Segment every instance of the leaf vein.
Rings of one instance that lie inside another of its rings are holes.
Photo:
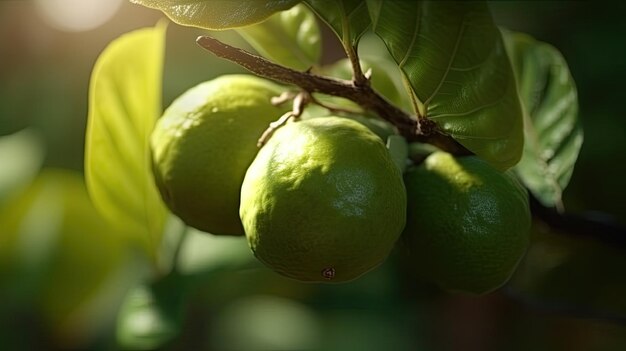
[[[454,47],[448,63],[448,66],[438,85],[430,96],[430,97],[425,100],[424,104],[427,110],[429,104],[432,100],[438,93],[446,79],[449,73],[453,63],[456,58],[462,37],[464,33],[466,26],[466,18],[464,17],[458,33]]]
[[[412,36],[411,41],[402,60],[398,63],[399,68],[403,68],[405,65],[407,60],[411,57],[410,55],[419,35],[419,29],[421,24],[420,11],[420,7],[418,4],[416,7],[416,19]]]
[[[502,94],[499,98],[492,102],[478,106],[475,108],[467,111],[455,113],[446,113],[430,116],[427,118],[435,120],[436,119],[447,117],[458,117],[467,116],[475,113],[481,110],[489,108],[497,105],[502,102],[506,94]]]

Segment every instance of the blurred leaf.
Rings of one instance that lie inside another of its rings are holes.
[[[160,24],[155,27],[142,29],[126,34],[112,42],[101,55],[95,65],[91,80],[89,100],[89,115],[86,139],[85,172],[89,192],[94,203],[104,216],[120,231],[126,233],[142,247],[153,260],[157,261],[165,218],[167,213],[155,186],[150,166],[149,145],[150,134],[161,111],[161,82],[164,52],[165,26]]]
[[[319,0],[304,0],[305,3],[322,19],[326,22],[345,46],[349,46],[356,47],[360,38],[370,26],[370,20],[365,2],[361,0],[337,0],[333,1]]]
[[[388,311],[398,304],[404,304],[400,299],[401,291],[401,281],[398,277],[398,265],[397,258],[393,252],[388,259],[376,268],[357,279],[352,281],[340,284],[322,284],[316,286],[316,297],[310,302],[318,309],[326,310],[339,309],[346,309],[351,308],[365,310]]]
[[[32,309],[36,316],[44,321],[47,332],[60,339],[65,346],[75,348],[103,332],[113,321],[114,313],[126,291],[139,278],[142,267],[135,262],[126,241],[113,230],[92,205],[81,176],[74,172],[48,169],[43,171],[32,184],[0,212],[0,301],[0,310],[7,306],[19,309]]]
[[[318,64],[321,56],[321,34],[314,14],[303,5],[298,5],[288,10],[279,12],[258,24],[237,29],[238,33],[259,53],[279,64],[303,71]]]
[[[240,299],[225,306],[213,320],[211,325],[212,329],[211,334],[212,346],[217,350],[319,350],[324,337],[321,332],[321,323],[312,309],[294,300],[279,297],[258,295]]]
[[[299,0],[239,0],[235,1],[231,0],[131,0],[131,2],[162,11],[171,19],[178,24],[197,27],[214,30],[226,29],[245,26],[260,22],[279,11],[287,10],[299,2]]]
[[[263,266],[254,256],[248,245],[246,238],[242,236],[235,236],[213,235],[196,230],[192,228],[188,228],[184,242],[183,242],[176,266],[179,274],[187,276],[210,277],[219,272],[230,272],[244,269],[257,268]]]
[[[449,134],[464,146],[499,169],[504,170],[516,164],[521,157],[523,145],[523,128],[521,108],[516,89],[514,75],[502,41],[501,35],[494,23],[486,3],[481,2],[415,1],[401,1],[367,0],[374,31],[385,43],[389,51],[401,69],[412,89],[415,100],[415,107],[422,115],[435,122],[444,132]]]
[[[139,286],[129,292],[120,310],[116,332],[118,344],[122,349],[143,350],[160,349],[180,335],[186,291],[184,284],[177,275],[171,275],[151,286]]]
[[[41,141],[38,136],[33,131],[26,129],[8,136],[0,137],[0,162],[1,166],[0,177],[0,206],[6,201],[7,197],[29,183],[37,174],[43,162],[45,152]]]
[[[214,306],[222,302],[253,293],[268,292],[290,296],[307,294],[311,286],[280,275],[263,265],[254,255],[250,249],[246,238],[242,236],[229,236],[208,234],[188,227],[179,252],[176,257],[175,271],[190,289],[201,292],[202,297],[209,305]],[[178,222],[182,227],[182,222]]]
[[[626,277],[623,273],[623,269],[626,265],[626,257],[622,249],[588,239],[583,239],[563,233],[556,232],[536,221],[533,225],[533,235],[530,248],[506,287],[506,292],[532,305],[548,310],[583,317],[626,322]]]
[[[416,331],[409,318],[413,311],[401,310],[391,308],[381,311],[372,311],[368,309],[351,309],[342,308],[323,314],[323,329],[322,350],[329,351],[356,350],[364,351],[393,350],[403,351],[414,350],[429,350],[429,347],[417,347],[416,343],[419,338],[415,337]]]
[[[583,133],[578,117],[578,102],[575,84],[564,58],[554,47],[535,40],[526,34],[503,31],[504,39],[516,73],[518,88],[524,111],[524,130],[525,138],[524,151],[521,161],[516,167],[516,171],[526,186],[545,206],[555,206],[562,207],[562,193],[569,181],[583,141]]]
[[[138,287],[128,295],[118,318],[117,339],[123,349],[151,349],[162,348],[179,335],[184,317],[185,305],[193,298],[201,300],[213,309],[221,303],[261,290],[265,286],[272,283],[272,275],[277,275],[265,268],[254,256],[249,248],[246,238],[242,236],[233,236],[213,235],[188,227],[180,220],[174,218],[168,224],[168,231],[172,233],[180,233],[184,230],[182,237],[173,235],[172,240],[180,240],[178,249],[173,251],[175,262],[171,272],[154,283]]]

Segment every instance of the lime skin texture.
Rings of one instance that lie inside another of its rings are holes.
[[[243,228],[239,216],[239,204],[240,190],[246,170],[258,152],[257,141],[271,122],[277,119],[290,108],[289,104],[274,106],[271,102],[272,97],[278,96],[287,89],[267,80],[250,75],[239,74],[222,76],[195,86],[178,97],[168,108],[158,122],[151,136],[152,161],[155,180],[162,197],[168,208],[188,225],[200,230],[214,234],[243,235]]]
[[[499,171],[474,155],[456,158],[447,153],[439,151],[428,156],[422,164],[407,171],[404,177],[408,196],[407,222],[404,237],[409,247],[413,269],[418,276],[435,283],[446,290],[480,294],[488,293],[502,286],[510,277],[527,249],[531,219],[526,191],[511,173]]]
[[[340,117],[324,117],[290,123],[279,129],[261,150],[247,172],[242,186],[240,213],[250,247],[258,259],[280,274],[302,281],[315,282],[342,282],[354,279],[377,266],[385,260],[404,228],[406,212],[406,193],[401,174],[380,138],[359,122]]]

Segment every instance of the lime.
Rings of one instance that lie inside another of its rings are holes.
[[[257,258],[280,274],[303,281],[323,281],[340,282],[354,279],[383,262],[389,253],[404,227],[406,212],[406,194],[401,174],[380,138],[358,122],[341,117],[323,117],[292,123],[280,128],[261,150],[248,170],[242,186],[240,213],[250,247]]]
[[[525,252],[529,239],[530,217],[527,192],[510,173],[502,173],[475,156],[456,158],[445,152],[437,151],[432,154],[419,166],[408,171],[405,176],[408,198],[407,222],[405,236],[410,248],[415,271],[421,276],[436,283],[446,290],[461,291],[479,294],[489,292],[503,285],[509,278]]]
[[[187,224],[200,230],[216,234],[243,235],[243,229],[238,215],[240,189],[246,170],[258,152],[257,141],[271,121],[276,120],[290,108],[289,104],[279,107],[271,105],[271,98],[281,94],[285,88],[263,79],[249,75],[225,75],[210,81],[202,83],[184,93],[173,102],[158,122],[151,137],[151,146],[153,154],[153,170],[156,182],[162,196],[169,209]]]

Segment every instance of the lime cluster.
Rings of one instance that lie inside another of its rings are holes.
[[[256,257],[278,273],[301,281],[324,282],[342,282],[354,279],[384,262],[398,241],[408,245],[411,256],[411,269],[420,276],[446,289],[480,294],[493,290],[507,281],[526,249],[530,224],[527,194],[511,174],[500,172],[474,156],[458,158],[440,151],[434,152],[419,164],[404,170],[385,145],[384,138],[393,133],[381,133],[367,117],[309,116],[302,121],[289,122],[276,130],[263,147],[257,148],[257,141],[271,123],[290,110],[292,106],[272,104],[272,97],[281,95],[286,88],[257,77],[246,75],[226,75],[197,86],[180,96],[166,111],[153,132],[151,142],[155,180],[164,201],[171,210],[189,225],[212,234],[245,235]]]

